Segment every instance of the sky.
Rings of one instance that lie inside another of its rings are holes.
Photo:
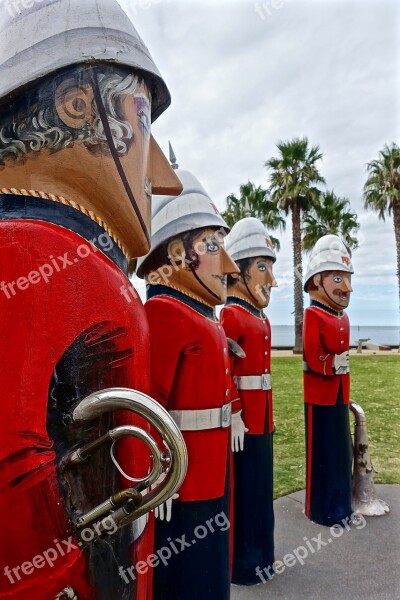
[[[193,171],[222,211],[228,194],[239,192],[239,186],[249,180],[267,187],[266,161],[277,154],[276,142],[306,135],[311,145],[319,145],[324,156],[319,168],[328,188],[349,199],[361,225],[358,248],[353,254],[353,294],[348,311],[352,325],[399,325],[399,315],[395,244],[392,218],[380,222],[376,214],[364,211],[362,195],[367,163],[375,158],[386,143],[399,142],[400,124],[400,3],[396,0],[195,0],[119,0],[147,45],[171,92],[173,105],[153,124],[153,133],[166,154],[171,140],[180,167]],[[293,323],[293,288],[291,230],[289,217],[285,233],[273,232],[282,241],[274,271],[280,287],[275,289],[267,312],[273,325]],[[143,283],[134,281],[143,295]]]

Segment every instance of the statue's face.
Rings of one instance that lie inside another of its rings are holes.
[[[242,285],[242,291],[247,296],[249,301],[253,303],[256,298],[258,308],[266,308],[270,302],[271,290],[272,287],[277,287],[277,283],[273,274],[273,263],[272,259],[264,257],[257,257],[252,264],[248,272],[247,285],[253,297],[251,297],[245,285]]]
[[[351,280],[351,274],[347,272],[338,270],[339,271],[329,271],[313,276],[313,283],[317,286],[318,290],[310,290],[310,297],[327,305],[334,310],[340,310],[344,309],[349,305],[350,299],[350,295],[352,291]]]
[[[148,253],[151,233],[151,193],[179,194],[182,190],[181,183],[151,135],[151,92],[140,76],[122,67],[96,66],[96,77],[88,70],[77,68],[48,80],[29,98],[21,98],[21,107],[30,106],[29,111],[21,112],[17,122],[27,134],[23,144],[18,139],[10,142],[10,149],[4,160],[4,166],[0,173],[0,182],[3,187],[26,189],[62,196],[79,204],[103,221],[123,244],[131,258]],[[99,84],[99,94],[95,94],[97,77]]]
[[[153,181],[153,172],[157,172],[159,181],[154,182],[156,187],[163,187],[162,178],[178,180],[151,136],[151,97],[149,89],[144,82],[139,80],[134,91],[121,96],[119,100],[120,121],[124,121],[121,146],[114,142],[115,149],[111,153],[108,141],[91,149],[87,144],[77,144],[71,150],[71,161],[77,158],[75,164],[70,164],[70,168],[75,170],[78,177],[85,175],[82,185],[86,185],[85,195],[88,194],[96,211],[101,210],[107,223],[128,249],[132,257],[138,257],[148,252],[151,233],[151,204]],[[77,93],[71,99],[71,105],[79,108],[85,106],[87,110],[96,102],[91,85],[85,90],[86,105]],[[112,117],[107,117],[110,127],[114,133]],[[66,119],[64,105],[61,118]],[[176,193],[181,189],[178,182]],[[117,152],[118,158],[114,160]]]
[[[224,236],[219,229],[217,235],[214,228],[205,228],[193,238],[192,245],[193,250],[197,256],[193,264],[197,278],[189,266],[183,266],[178,271],[173,273],[171,283],[177,285],[183,291],[193,294],[211,305],[223,304],[226,300],[227,290],[227,275],[239,272],[237,267],[225,250],[223,240]],[[182,240],[177,240],[169,245],[169,254],[173,260],[178,262],[183,257],[189,260],[194,257],[186,256]]]
[[[142,83],[137,89],[133,96],[128,95],[123,98],[122,105],[126,120],[130,123],[133,131],[132,143],[128,147],[127,152],[119,158],[129,186],[135,199],[149,237],[151,234],[151,208],[152,186],[152,161],[158,157],[152,156],[151,137],[151,98],[150,93],[146,85]],[[131,241],[135,237],[136,252],[134,256],[139,256],[149,250],[149,245],[136,215],[132,215],[130,223],[131,229],[130,235]],[[113,173],[122,198],[127,202],[127,194],[122,191],[119,174],[117,174],[115,165],[113,165]],[[122,201],[115,197],[115,187],[110,180],[110,192],[114,194],[115,204]],[[127,210],[131,211],[131,205]]]

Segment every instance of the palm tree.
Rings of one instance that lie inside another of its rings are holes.
[[[302,277],[302,263],[301,214],[306,212],[317,203],[321,192],[316,186],[326,181],[319,173],[316,163],[323,157],[318,146],[309,146],[308,138],[296,138],[292,140],[282,141],[277,144],[279,155],[268,160],[265,165],[269,172],[269,190],[271,194],[271,199],[286,216],[291,212],[292,220],[292,232],[294,279],[295,346],[293,351],[299,354],[302,350],[303,300]]]
[[[227,207],[225,211],[222,215],[230,228],[238,221],[248,216],[258,218],[266,227],[268,231],[279,229],[284,231],[286,224],[275,204],[269,199],[267,191],[260,186],[256,186],[253,182],[248,181],[247,183],[240,185],[240,195],[238,197],[231,193],[227,198]],[[272,243],[278,251],[280,248],[280,241],[276,238],[270,235]]]
[[[364,205],[366,209],[371,209],[377,212],[380,219],[385,220],[386,214],[393,215],[393,221],[395,236],[397,259],[397,273],[399,288],[399,307],[400,305],[400,148],[394,142],[391,146],[385,145],[383,149],[379,152],[379,158],[367,164],[368,177],[364,187]]]
[[[321,195],[320,202],[313,207],[309,213],[304,216],[302,229],[303,237],[303,249],[306,251],[311,251],[318,239],[323,236],[329,234],[339,235],[350,251],[358,247],[358,241],[355,235],[360,227],[357,220],[357,216],[350,208],[350,203],[348,199],[336,196],[333,191],[327,191]]]

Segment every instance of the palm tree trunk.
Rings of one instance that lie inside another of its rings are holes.
[[[302,255],[301,251],[302,247],[301,240],[301,216],[299,202],[295,200],[292,207],[292,241],[293,247],[294,281],[295,337],[295,345],[293,351],[295,354],[302,353],[302,340],[303,312],[304,308],[303,303],[302,270]]]
[[[399,312],[400,310],[400,199],[393,202],[393,220],[395,236],[396,247],[397,259],[397,272],[399,292]]]

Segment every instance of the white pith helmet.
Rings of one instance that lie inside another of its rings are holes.
[[[315,245],[310,255],[309,261],[305,277],[304,289],[307,293],[307,285],[309,281],[314,275],[327,271],[344,271],[350,273],[354,273],[350,255],[342,240],[338,236],[330,234],[320,238]]]
[[[153,122],[169,105],[171,100],[169,92],[147,48],[129,19],[116,0],[37,0],[24,3],[5,0],[0,12],[0,103],[25,86],[61,69],[75,64],[103,62],[140,69],[148,76],[147,81],[152,93],[152,118]]]
[[[191,172],[178,169],[176,173],[183,185],[183,192],[178,196],[158,196],[152,203],[152,233],[151,250],[146,256],[139,259],[136,274],[143,279],[145,273],[147,261],[157,248],[166,241],[176,236],[199,228],[214,227],[224,229],[228,234],[229,228],[210,197],[196,177]]]
[[[260,256],[269,258],[276,262],[276,255],[270,238],[265,227],[260,220],[253,217],[247,217],[236,222],[225,241],[225,248],[235,262],[242,259],[256,257]]]

